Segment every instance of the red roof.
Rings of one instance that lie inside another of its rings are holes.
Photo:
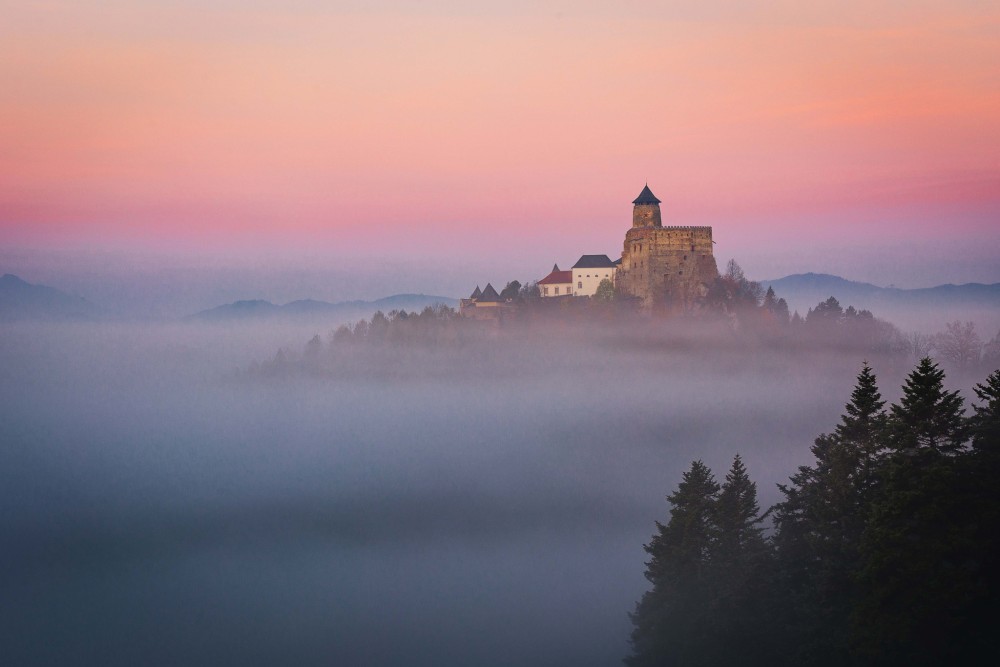
[[[572,271],[566,270],[568,271],[554,271],[538,282],[540,285],[555,284],[572,283]]]

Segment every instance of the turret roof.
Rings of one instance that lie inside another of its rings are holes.
[[[474,291],[469,298],[474,300],[479,298],[482,294],[482,292],[479,286],[477,285]]]
[[[482,291],[481,295],[478,299],[478,302],[501,302],[500,296],[489,282],[486,287]]]
[[[652,193],[647,183],[637,198],[632,203],[636,205],[643,204],[658,204],[662,202]]]

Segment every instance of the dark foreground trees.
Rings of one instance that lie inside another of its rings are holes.
[[[676,491],[666,498],[671,505],[669,522],[665,525],[657,522],[657,532],[645,548],[650,557],[645,574],[653,588],[643,596],[631,617],[635,627],[632,636],[633,653],[626,659],[626,664],[636,667],[669,663],[690,665],[753,664],[758,656],[756,638],[760,633],[762,619],[746,612],[764,600],[760,586],[769,557],[767,544],[762,535],[755,485],[738,455],[722,485],[717,484],[711,471],[700,461],[693,462]]]
[[[814,465],[801,467],[781,489],[785,499],[768,511],[775,523],[771,539],[762,537],[755,488],[738,456],[721,487],[702,462],[695,462],[676,493],[669,496],[671,515],[646,548],[651,557],[646,574],[653,586],[633,612],[632,653],[624,661],[630,665],[898,665],[999,664],[1000,646],[994,639],[1000,612],[1000,370],[976,386],[972,415],[966,415],[962,396],[943,387],[944,373],[926,358],[908,375],[900,401],[886,410],[870,366],[863,367],[839,425],[813,442]]]

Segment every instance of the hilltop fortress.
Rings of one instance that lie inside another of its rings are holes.
[[[560,270],[557,264],[550,273],[538,282],[539,296],[548,299],[594,297],[604,279],[611,281],[616,295],[637,300],[644,311],[683,309],[691,307],[699,297],[704,297],[719,274],[713,251],[712,228],[707,226],[663,226],[659,200],[646,184],[633,203],[632,226],[626,232],[621,257],[613,261],[606,255],[583,255],[571,270]],[[470,298],[461,300],[461,312],[476,317],[495,317],[506,302],[489,283],[484,291],[477,286]]]
[[[632,227],[626,233],[621,259],[615,277],[616,289],[620,292],[640,299],[644,308],[651,308],[655,305],[689,306],[696,298],[705,296],[709,287],[719,274],[713,252],[712,228],[707,226],[662,226],[660,202],[646,185],[633,203]]]

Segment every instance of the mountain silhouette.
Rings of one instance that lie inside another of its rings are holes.
[[[52,287],[29,283],[12,274],[5,274],[0,279],[0,321],[37,320],[62,320],[95,319],[102,314],[99,308],[81,297],[68,294]]]

